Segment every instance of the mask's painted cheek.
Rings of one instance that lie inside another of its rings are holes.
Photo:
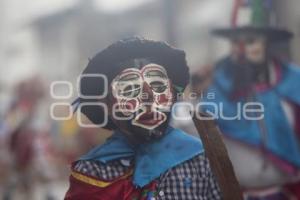
[[[112,97],[111,101],[112,105],[112,109],[111,109],[113,113],[111,114],[117,114],[118,118],[120,117],[120,114],[122,114],[126,117],[131,116],[133,114],[139,110],[140,104],[141,103],[139,99],[137,98],[133,99],[121,98],[116,97]],[[128,118],[124,118],[126,119]]]
[[[119,107],[121,112],[126,116],[129,116],[138,111],[140,103],[141,102],[137,99],[122,99],[117,103],[119,103]]]
[[[172,97],[170,100],[170,96],[166,94],[162,94],[157,96],[157,100],[156,102],[159,108],[164,108],[168,109],[172,106],[173,102]]]
[[[162,109],[160,110],[168,111],[170,110],[172,105],[173,105],[174,99],[174,95],[172,91],[170,90],[172,89],[167,89],[169,90],[162,94],[159,94],[155,95],[155,101],[157,108]]]

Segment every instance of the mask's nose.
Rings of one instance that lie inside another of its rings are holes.
[[[149,103],[153,103],[154,101],[154,95],[150,85],[144,81],[143,83],[142,96],[142,100],[145,102]]]

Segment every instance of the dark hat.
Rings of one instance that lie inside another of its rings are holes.
[[[77,101],[78,104],[87,102],[92,104],[100,100],[94,97],[103,95],[105,87],[104,81],[96,77],[96,76],[101,74],[107,77],[108,86],[116,75],[129,66],[119,64],[131,59],[144,58],[148,58],[152,61],[165,67],[167,73],[177,92],[184,89],[189,81],[189,69],[186,62],[184,51],[174,48],[163,42],[154,41],[136,37],[127,39],[121,40],[112,44],[92,58],[83,72],[80,83],[80,96]],[[105,118],[102,106],[92,105],[81,107],[81,112],[95,124],[100,124],[103,120]],[[103,128],[112,129],[114,128],[113,120],[108,120],[108,124]]]
[[[234,5],[231,21],[231,28],[220,28],[215,30],[214,29],[212,33],[218,36],[224,37],[230,39],[234,38],[242,34],[252,33],[265,35],[269,41],[274,42],[282,41],[290,39],[294,36],[292,33],[284,29],[280,28],[276,26],[276,16],[273,10],[272,0],[235,0]]]

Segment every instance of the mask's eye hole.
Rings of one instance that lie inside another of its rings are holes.
[[[118,90],[118,95],[123,97],[130,98],[134,98],[138,96],[140,94],[141,90],[140,81],[141,83],[140,76],[137,74],[131,73],[133,74],[127,74],[121,77],[117,85],[118,87],[117,92]]]
[[[162,72],[158,70],[151,70],[153,71],[148,71],[145,75],[146,78],[151,78],[155,77],[157,78],[166,79],[168,78],[167,75]]]
[[[151,87],[153,91],[157,93],[161,93],[165,91],[167,88],[167,82],[168,78],[166,74],[159,70],[150,70],[145,73],[145,78],[148,83]]]
[[[161,93],[165,91],[167,87],[167,85],[164,85],[166,84],[160,81],[154,81],[150,83],[150,85],[154,92]]]
[[[141,90],[140,85],[135,84],[131,85],[131,84],[129,85],[124,87],[124,89],[119,91],[119,95],[122,96],[126,97],[127,98],[133,98],[137,97],[140,93]]]

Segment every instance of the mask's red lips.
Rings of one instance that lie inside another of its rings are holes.
[[[138,117],[136,120],[137,123],[142,124],[148,126],[153,126],[161,124],[162,122],[166,120],[166,116],[163,114],[159,112],[153,111],[152,112],[148,112],[144,113],[139,116]]]

